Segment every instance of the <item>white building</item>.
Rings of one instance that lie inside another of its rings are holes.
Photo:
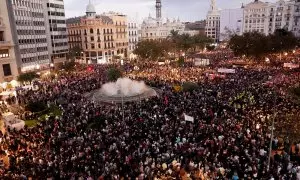
[[[63,0],[47,0],[47,12],[48,16],[46,21],[48,26],[47,28],[48,42],[48,48],[50,53],[51,59],[51,63],[57,64],[66,61],[66,57],[68,52],[68,42],[66,26],[65,12],[64,8],[64,4]]]
[[[136,47],[137,44],[139,40],[139,27],[138,23],[134,20],[129,20],[128,23],[128,49],[129,55],[131,54]]]
[[[294,20],[293,29],[294,34],[298,37],[300,37],[300,0],[295,0],[294,13],[294,17],[293,15]]]
[[[216,42],[220,41],[219,40],[220,32],[220,11],[217,9],[215,0],[211,0],[211,3],[210,8],[207,14],[206,21],[206,25],[205,30],[206,36],[211,38]]]
[[[156,0],[156,18],[151,17],[151,15],[144,20],[141,27],[141,39],[143,40],[147,40],[164,39],[168,37],[171,33],[169,33],[173,30],[176,31],[180,34],[184,34],[184,33],[188,34],[193,35],[199,34],[199,31],[197,31],[185,29],[185,24],[180,21],[178,17],[177,21],[176,19],[171,20],[167,18],[164,20],[165,19],[161,17],[161,0]]]
[[[239,8],[235,9],[229,9],[221,10],[220,15],[220,41],[228,40],[230,38],[229,36],[234,34],[241,35],[243,31],[242,27],[243,25],[243,8]]]
[[[181,34],[184,33],[184,29],[185,27],[183,23],[182,24],[178,18],[177,22],[176,20],[170,21],[168,18],[163,24],[162,20],[158,21],[150,16],[148,18],[143,21],[141,28],[141,36],[143,40],[148,40],[163,39],[167,38],[172,30],[177,31]]]
[[[275,3],[270,4],[269,9],[269,33],[273,33],[276,29],[285,29],[289,31],[291,31],[293,30],[294,22],[293,11],[294,13],[294,1],[290,1],[280,0]]]
[[[19,51],[16,52],[20,54],[20,62],[21,72],[30,71],[30,70],[47,68],[50,63],[50,58],[47,40],[46,26],[47,22],[45,21],[46,17],[45,6],[45,0],[26,0],[28,1],[20,0],[12,0],[8,3],[12,3],[9,10],[7,11],[11,11],[13,16],[14,21],[11,25],[16,26],[16,31],[14,35],[18,38]]]
[[[10,18],[13,17],[9,14],[13,12],[8,11],[10,5],[7,0],[1,0],[0,3],[0,82],[6,81],[10,81],[18,76],[18,63],[15,51],[16,51],[17,46],[15,42],[15,36],[13,36],[12,31],[14,31],[10,25],[10,23],[14,23],[14,20]]]

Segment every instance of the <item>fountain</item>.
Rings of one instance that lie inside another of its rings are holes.
[[[158,95],[156,91],[152,88],[148,86],[142,81],[138,81],[132,80],[128,78],[120,78],[115,82],[110,82],[103,85],[102,85],[101,89],[99,89],[86,96],[90,98],[90,99],[96,102],[117,103],[127,102],[132,101],[137,101]]]

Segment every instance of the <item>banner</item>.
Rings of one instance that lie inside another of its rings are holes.
[[[189,116],[184,113],[184,117],[185,121],[194,122],[194,117],[190,116]]]
[[[284,67],[292,69],[299,68],[299,64],[289,63],[284,63],[283,67]]]
[[[194,62],[195,66],[206,66],[210,65],[210,60],[209,59],[205,59],[195,58]]]
[[[218,71],[218,73],[236,73],[235,69],[219,68]]]

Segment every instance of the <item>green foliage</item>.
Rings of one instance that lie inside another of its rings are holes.
[[[67,58],[73,60],[77,59],[75,58],[77,57],[81,57],[82,48],[78,47],[80,46],[76,46],[70,49],[68,55],[67,53]]]
[[[26,120],[25,123],[26,126],[29,127],[35,127],[37,125],[38,121],[36,120]]]
[[[68,72],[73,71],[75,69],[75,65],[76,65],[75,61],[71,60],[73,61],[64,62],[66,63],[62,64],[60,68],[63,69]]]
[[[199,88],[198,84],[191,82],[185,82],[185,84],[184,82],[182,86],[183,90],[184,91],[191,91],[195,90]]]
[[[213,45],[209,45],[205,47],[208,49],[206,50],[211,51],[215,49],[217,47]]]
[[[107,77],[109,81],[115,81],[119,78],[122,77],[122,73],[119,69],[115,68],[110,68],[107,72]]]
[[[298,97],[300,98],[300,86],[298,87],[296,87],[292,89],[292,93]]]
[[[212,42],[212,40],[203,35],[199,35],[191,36],[188,34],[179,34],[178,31],[173,30],[170,32],[170,36],[166,39],[162,40],[150,40],[142,41],[137,44],[137,48],[134,50],[134,54],[138,55],[140,58],[155,61],[160,57],[165,56],[170,52],[177,52],[182,51],[187,52],[192,49],[192,50],[196,51],[196,49],[203,49],[207,44]]]
[[[29,82],[31,83],[34,79],[39,78],[39,75],[34,72],[27,72],[29,73],[24,73],[19,75],[17,79],[18,81],[23,83],[25,82]]]
[[[178,59],[177,63],[179,67],[180,65],[180,67],[184,65],[184,57],[182,56]]]
[[[40,112],[46,110],[47,106],[44,102],[37,101],[39,102],[30,102],[26,105],[25,110],[27,111],[36,112]]]
[[[105,120],[103,116],[96,116],[95,118],[94,116],[92,123],[91,122],[88,126],[89,129],[101,129],[103,126],[105,122]]]
[[[271,53],[277,53],[279,52],[291,50],[295,48],[297,44],[297,40],[293,34],[292,32],[289,32],[283,29],[279,29],[274,32],[274,34],[270,35],[267,36],[258,32],[247,32],[240,36],[241,35],[233,35],[230,40],[229,43],[229,47],[234,51],[235,55],[242,56],[244,55],[248,57],[252,57],[260,59],[265,55]]]

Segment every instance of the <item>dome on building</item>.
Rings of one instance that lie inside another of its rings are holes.
[[[90,0],[89,3],[86,8],[86,13],[96,13],[95,7],[91,2]]]

